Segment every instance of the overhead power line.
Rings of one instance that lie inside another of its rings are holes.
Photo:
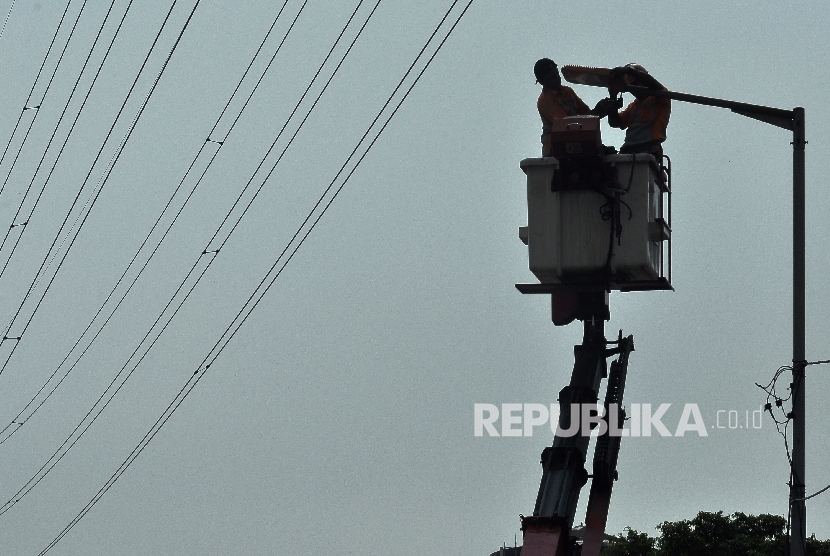
[[[24,114],[30,110],[35,110],[34,115],[25,134],[0,190],[0,196],[5,189],[13,169],[37,117],[40,108],[43,104],[70,42],[87,2],[82,5],[81,9],[77,16],[57,62],[48,81],[44,92],[36,106],[29,105],[33,94],[63,24],[72,0],[69,0],[59,22],[54,35],[25,102],[8,142],[0,159],[0,166],[4,161]]]
[[[12,0],[12,2],[6,17],[3,24],[2,29],[0,29],[0,38],[2,38],[2,36],[5,30],[7,24],[10,17],[15,4],[15,0]]]
[[[47,546],[38,556],[42,556],[58,543],[90,510],[116,482],[166,423],[228,344],[256,306],[261,300],[330,206],[336,196],[343,188],[410,93],[457,25],[474,0],[469,0],[464,8],[417,76],[355,164],[335,193],[330,199],[275,275],[269,278],[286,249],[282,253],[238,314],[196,370],[134,449],[93,497],[70,522]],[[340,175],[366,138],[416,63],[441,27],[458,0],[455,0],[446,14],[397,87],[348,158],[337,175]],[[300,232],[298,232],[289,243],[290,245]]]
[[[35,115],[32,120],[21,144],[21,150],[36,118],[37,112],[44,99],[53,80],[59,64],[55,68],[52,75],[48,81],[47,86],[40,103],[35,106],[30,106],[30,102],[35,89],[60,31],[62,27],[72,0],[69,0],[61,16],[54,34],[36,76],[22,109],[14,126],[6,146],[0,159],[0,168],[4,160],[18,129],[23,116],[28,110],[35,110]],[[2,195],[9,178],[11,172],[11,168],[0,188],[0,195]],[[13,3],[9,11],[9,16],[14,5]],[[16,158],[20,155],[20,151],[18,151]],[[8,22],[8,15],[6,19]]]
[[[805,501],[810,499],[821,494],[826,491],[830,490],[830,485],[829,485],[824,488],[811,495],[805,497],[800,499],[796,499],[795,501]]]
[[[153,84],[149,92],[148,92],[140,109],[133,120],[133,124],[122,142],[121,147],[125,144],[134,128],[135,124],[143,112],[153,92],[187,28],[201,0],[197,0],[188,16],[166,58],[164,63],[159,71]],[[64,453],[55,461],[55,455],[41,467],[37,474],[31,479],[9,500],[0,509],[0,515],[6,512],[12,507],[28,492],[40,481],[45,474],[41,475],[45,470],[53,468],[55,463],[61,459],[66,452],[62,452]],[[69,442],[71,438],[64,441],[56,454],[60,452],[61,448]]]
[[[63,238],[59,247],[52,254],[52,249],[60,236],[60,232],[56,237],[49,252],[43,260],[20,305],[6,328],[0,343],[9,340],[15,341],[0,369],[0,375],[4,371],[37,312],[76,240],[94,205],[107,183],[112,172],[148,103],[177,46],[193,15],[192,10],[189,16],[155,78],[141,105],[133,118],[100,179],[76,217],[75,221]],[[166,25],[176,3],[174,1],[146,56],[132,85],[127,94],[86,177],[72,205],[76,204],[103,150],[123,112]],[[44,267],[48,270],[68,239],[69,243],[21,330],[12,335],[11,330],[27,301],[45,273]],[[63,229],[71,213],[71,209],[61,227]],[[202,0],[197,0],[196,7]]]
[[[283,4],[231,95],[210,131],[208,138],[204,141],[164,207],[136,252],[102,304],[64,358],[30,400],[4,428],[0,429],[0,445],[9,439],[40,409],[78,364],[110,321],[145,270],[176,222],[213,163],[222,146],[227,140],[244,110],[261,83],[264,76],[282,47],[293,26],[289,27],[268,63],[261,73],[243,105],[239,110],[222,141],[212,140],[210,137],[224,117],[229,107],[283,13],[289,0],[285,0]],[[72,364],[40,401],[38,399],[59,372],[67,363],[104,311],[132,268],[171,207],[181,191],[186,180],[209,144],[217,145],[212,155],[196,181],[177,208],[174,215],[151,250],[149,255],[102,323]],[[28,410],[34,405],[32,412]]]
[[[20,231],[0,271],[0,278],[4,274],[24,234],[60,159],[80,117],[109,54],[132,4],[131,0],[125,11],[91,83],[53,163],[31,208],[21,223],[18,221],[44,161],[65,117],[89,62],[115,5],[115,0],[112,1],[80,71],[44,151],[12,219],[12,225],[6,232],[0,245],[1,252],[13,229],[18,228]],[[74,202],[56,236],[56,242],[75,205]],[[79,189],[78,196],[82,193]],[[53,241],[50,252],[55,242]]]
[[[53,454],[38,470],[0,509],[1,516],[15,505],[43,479],[62,459],[97,419],[136,370],[167,328],[209,268],[218,250],[211,253],[203,250],[175,292],[127,360],[93,406]],[[321,69],[327,62],[348,27],[351,23],[364,0],[360,1],[321,65],[315,77],[319,75]],[[343,61],[362,32],[381,0],[378,0],[374,8],[363,24],[337,68],[339,68]],[[200,271],[196,272],[205,255],[211,255],[208,262]],[[145,343],[155,330],[155,337],[151,340],[142,353],[138,355]],[[180,301],[165,320],[165,316],[179,297]],[[135,363],[129,371],[126,370],[137,356]],[[190,276],[196,276],[195,280],[189,283]]]

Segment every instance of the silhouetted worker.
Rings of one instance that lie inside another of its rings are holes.
[[[605,108],[601,101],[593,111],[589,108],[570,87],[562,85],[561,78],[556,63],[550,59],[544,58],[537,61],[534,66],[534,72],[537,83],[541,84],[543,88],[537,102],[537,106],[542,122],[543,132],[541,138],[542,146],[542,155],[546,157],[551,156],[551,136],[552,120],[571,116],[586,115],[597,115],[600,107]],[[579,292],[574,289],[564,288],[551,293],[553,322],[558,325],[564,325],[574,320],[579,303]]]
[[[537,102],[537,106],[542,122],[543,132],[541,138],[542,146],[542,154],[547,157],[551,155],[551,130],[552,120],[571,116],[592,114],[591,110],[576,94],[570,87],[562,85],[561,78],[556,64],[552,59],[544,58],[537,61],[534,66],[534,72],[537,83],[541,84],[543,88]]]
[[[671,104],[669,99],[633,93],[636,98],[622,111],[611,110],[608,114],[609,126],[627,130],[625,141],[619,153],[646,153],[654,155],[659,163],[662,158],[662,144],[666,138],[666,129],[669,121]],[[621,67],[614,68],[611,73],[611,79],[622,78],[626,84],[658,90],[667,90],[664,86],[647,72],[641,65],[632,63]],[[602,113],[605,106],[601,100],[596,107],[597,112]]]

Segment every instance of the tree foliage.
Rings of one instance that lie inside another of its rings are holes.
[[[603,556],[783,556],[789,554],[789,539],[786,533],[786,521],[783,517],[769,514],[749,515],[739,512],[729,515],[722,513],[699,512],[694,519],[662,523],[657,528],[660,534],[655,538],[627,527],[624,535],[618,535],[612,543],[602,551]],[[807,556],[830,556],[830,541],[821,541],[813,537],[807,539],[806,552]]]

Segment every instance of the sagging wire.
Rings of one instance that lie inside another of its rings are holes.
[[[787,437],[788,426],[792,418],[792,412],[787,412],[783,407],[784,402],[789,401],[793,395],[792,386],[788,387],[789,393],[784,397],[778,394],[776,387],[777,382],[781,375],[788,371],[792,372],[792,366],[780,366],[770,381],[766,386],[756,383],[754,384],[765,391],[767,395],[764,410],[769,413],[775,424],[778,432],[783,438],[788,462],[792,466],[791,454]],[[776,417],[773,405],[780,410],[781,418]]]
[[[805,501],[817,496],[829,490],[830,490],[830,484],[820,490],[808,496],[801,498],[796,499],[793,501]],[[820,361],[806,362],[805,361],[804,366],[826,364],[830,364],[830,360],[818,360]]]
[[[66,455],[67,451],[60,452],[71,440],[72,442],[67,450],[73,446],[81,438],[78,436],[72,441],[72,435],[81,428],[88,416],[92,414],[98,404],[96,400],[96,405],[85,414],[83,422],[79,423],[70,435],[53,454],[46,463],[42,465],[35,475],[22,487],[18,491],[13,497],[0,507],[0,515],[6,513],[10,508],[18,503],[22,497],[38,484],[49,471]],[[136,114],[128,131],[124,138],[122,139],[118,156],[123,151],[123,147],[126,143],[134,130],[137,122],[144,111],[163,74],[169,63],[191,21],[196,10],[202,0],[197,0],[190,12],[186,20],[169,52],[150,89],[146,95],[142,105]],[[98,412],[93,420],[89,422],[83,430],[86,431],[95,419],[102,412],[106,405],[103,406]],[[109,172],[101,179],[105,182],[108,178],[114,164],[114,162],[111,162]],[[59,266],[62,264],[69,252],[67,248],[67,250],[60,262]],[[159,31],[159,35],[155,36],[157,41],[164,27],[163,25]],[[98,198],[102,189],[99,188],[94,200]],[[37,307],[35,309],[36,311],[43,299],[43,297],[41,297]],[[151,53],[154,48],[156,43],[154,42],[150,50]],[[55,278],[54,275],[49,283],[50,285]],[[31,322],[31,317],[26,325],[27,327]],[[6,361],[7,364],[11,356],[10,354]],[[111,383],[107,388],[108,391],[113,383]],[[142,65],[142,70],[139,71],[139,76],[143,69]],[[77,233],[72,242],[74,243]],[[103,398],[103,393],[99,400]],[[123,382],[119,387],[123,386]],[[85,215],[84,220],[85,222],[86,217]],[[108,399],[107,404],[110,403]],[[72,244],[68,247],[71,248]],[[43,295],[45,297],[45,291]],[[175,2],[173,4],[175,7]],[[126,367],[129,361],[125,366]]]
[[[614,238],[616,237],[618,246],[620,245],[622,232],[621,213],[621,206],[624,205],[629,211],[628,220],[633,219],[633,212],[630,206],[621,199],[621,195],[627,194],[630,190],[633,182],[636,154],[631,154],[631,170],[626,188],[618,187],[619,182],[615,180],[603,185],[599,193],[605,197],[606,201],[599,209],[601,217],[603,221],[611,221],[610,229],[609,246],[604,267],[610,273],[611,260],[613,256],[613,250]]]
[[[84,1],[76,17],[65,43],[39,102],[35,105],[30,103],[33,94],[62,26],[72,0],[70,0],[67,4],[40,68],[25,102],[8,142],[0,159],[0,166],[4,161],[24,114],[29,110],[35,110],[34,115],[24,136],[5,179],[0,187],[0,196],[3,193],[16,163],[21,154],[28,137],[40,112],[40,108],[44,103],[75,31],[86,6],[86,1]]]
[[[98,418],[137,369],[183,306],[212,264],[221,249],[210,250],[207,246],[197,258],[175,292],[127,360],[92,407],[55,452],[13,497],[0,507],[0,515],[6,513],[37,485],[65,456]],[[304,120],[292,138],[292,141],[329,84],[365,28],[378,6],[381,0],[377,0],[376,4],[331,76]],[[315,80],[322,70],[357,12],[357,7],[343,29],[318,70]],[[200,272],[195,273],[205,255],[211,255],[210,259]],[[163,319],[178,298],[179,302],[166,319]],[[245,187],[250,185],[259,169],[258,167]],[[129,371],[130,362],[137,356],[137,360]],[[301,99],[304,98],[314,81],[312,81]],[[144,347],[155,330],[155,337]],[[302,12],[302,8],[295,18],[292,27]],[[191,13],[192,15],[201,0],[198,0]],[[196,276],[187,288],[191,276]],[[269,153],[276,143],[276,139],[272,144]],[[287,121],[280,133],[287,127]],[[364,0],[357,3],[359,8]],[[220,228],[228,219],[227,215]],[[259,165],[264,164],[264,157]],[[305,0],[303,7],[309,1]],[[299,101],[295,110],[300,106]]]
[[[16,2],[17,1],[13,0],[3,24],[2,29],[0,29],[0,37],[1,39],[4,32]]]
[[[781,366],[766,386],[756,383],[756,385],[767,393],[767,399],[763,410],[768,412],[773,420],[777,430],[784,440],[785,449],[789,466],[789,479],[787,483],[790,491],[790,497],[788,505],[787,526],[786,537],[790,537],[792,525],[792,511],[800,511],[800,506],[794,506],[796,502],[801,502],[814,497],[830,489],[830,485],[811,495],[801,498],[792,498],[792,488],[794,484],[803,485],[803,478],[797,477],[794,469],[787,435],[789,424],[794,416],[792,411],[788,412],[783,407],[784,402],[793,399],[802,385],[802,379],[792,383],[788,388],[789,392],[786,397],[782,397],[776,389],[776,384],[781,375],[788,371],[793,372],[793,366]],[[776,417],[773,405],[780,410],[781,420]],[[806,362],[799,362],[804,365],[811,364]],[[812,362],[816,364],[821,362]]]
[[[794,472],[791,453],[787,436],[789,424],[792,419],[792,412],[787,412],[783,407],[784,402],[789,401],[793,396],[792,386],[788,387],[789,392],[786,397],[779,396],[776,386],[778,380],[785,372],[794,370],[791,366],[780,366],[766,387],[756,382],[757,386],[766,392],[767,396],[764,407],[764,411],[768,412],[774,423],[778,432],[783,438],[789,469],[788,487],[792,488]],[[793,499],[788,504],[787,523],[786,538],[790,537],[792,519]],[[780,411],[782,417],[780,421],[776,416],[772,405]]]
[[[44,384],[12,421],[0,430],[0,444],[4,443],[13,435],[36,413],[80,362],[93,343],[102,332],[142,274],[177,220],[216,158],[220,147],[226,141],[259,85],[285,40],[280,44],[233,122],[221,141],[213,141],[210,137],[218,126],[252,66],[283,12],[289,0],[285,1],[267,33],[212,128],[205,143],[200,148],[178,185],[141,245],[99,309],[70,350]],[[70,358],[108,304],[134,264],[173,202],[208,143],[216,143],[218,147],[172,219],[140,269],[132,280],[100,327],[72,365],[49,391],[28,414],[24,415]],[[5,434],[12,425],[16,428]]]
[[[136,124],[143,113],[172,55],[171,51],[154,81],[141,106],[129,126],[127,131],[109,162],[103,174],[78,213],[74,222],[61,239],[60,235],[63,231],[95,168],[137,84],[178,0],[175,0],[172,4],[127,94],[99,150],[60,227],[36,273],[34,278],[10,322],[0,342],[6,339],[27,302],[42,279],[46,279],[46,273],[54,262],[67,240],[69,244],[36,303],[32,312],[20,332],[16,334],[18,342],[14,345],[0,368],[1,375],[16,351],[19,341],[30,325],[76,240],[94,205],[99,197],[135,128]],[[46,186],[45,181],[29,216],[33,213]],[[180,35],[173,47],[174,51],[182,35]],[[53,250],[59,239],[61,242],[57,249]],[[47,178],[48,181],[55,167],[54,165]]]
[[[226,347],[262,299],[323,216],[364,159],[419,80],[443,46],[473,2],[469,0],[466,5],[398,103],[345,178],[309,227],[274,276],[268,279],[296,237],[300,234],[308,219],[304,222],[245,304],[205,358],[140,442],[96,494],[59,534],[37,556],[42,556],[50,550],[84,517],[131,465],[178,408]],[[399,89],[439,30],[459,0],[455,0],[385,104],[356,146],[326,190],[327,193],[360,147]],[[322,196],[309,217],[323,200]]]
[[[27,217],[21,222],[18,218],[24,210],[25,205],[55,138],[74,98],[89,62],[96,48],[115,5],[113,0],[110,5],[99,28],[94,41],[88,53],[47,144],[21,199],[18,207],[11,221],[11,226],[6,232],[0,244],[1,252],[13,229],[20,228],[20,233],[11,249],[7,259],[0,272],[1,278],[9,264],[25,232],[50,178],[67,144],[95,84],[112,46],[112,41],[96,74],[91,83],[75,119],[70,128],[51,169],[39,192]],[[39,104],[34,116],[13,160],[0,191],[5,187],[23,150],[32,127],[40,112],[39,108],[47,96],[45,91],[43,98]],[[47,87],[47,92],[55,76],[87,4],[85,0],[76,18],[69,36]],[[113,43],[123,23],[123,17],[112,39]]]
[[[802,498],[795,499],[794,501],[805,501],[814,497],[828,490],[830,490],[830,485],[829,485],[824,488],[809,496]]]

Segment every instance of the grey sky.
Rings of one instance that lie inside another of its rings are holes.
[[[49,554],[279,554],[298,550],[324,554],[488,554],[519,532],[518,513],[532,514],[548,433],[528,438],[473,438],[473,403],[552,403],[570,375],[581,326],[553,327],[547,297],[519,295],[513,284],[533,281],[516,228],[526,224],[525,183],[518,161],[540,153],[533,62],[544,55],[564,63],[605,67],[638,61],[671,90],[786,108],[805,107],[807,129],[807,358],[830,359],[830,297],[827,293],[830,193],[822,173],[830,163],[826,87],[830,9],[824,2],[582,2],[578,8],[548,2],[475,2],[313,233],[224,352],[132,467]],[[765,401],[755,382],[766,383],[791,357],[791,134],[721,109],[674,103],[665,149],[674,163],[674,292],[612,294],[609,336],[621,328],[635,337],[626,392],[626,403],[673,403],[667,422],[674,424],[684,403],[698,403],[708,427],[719,410],[754,411]],[[112,402],[67,455],[30,493],[0,517],[1,554],[38,554],[104,484],[194,372],[266,272],[375,116],[451,2],[385,0],[280,164],[187,303]],[[80,234],[0,379],[0,428],[9,423],[59,365],[118,279],[199,150],[282,3],[202,1]],[[165,242],[112,321],[49,401],[0,448],[0,505],[10,499],[62,443],[129,358],[213,234],[290,113],[357,2],[309,2],[265,78]],[[705,437],[623,439],[608,528],[613,534],[628,526],[654,534],[658,522],[693,517],[699,510],[786,515],[787,467],[783,441],[767,419],[761,431],[717,430]],[[2,326],[10,321],[76,195],[170,4],[135,3],[0,284]],[[0,148],[5,148],[66,2],[17,0],[0,41]],[[0,229],[6,229],[43,151],[110,2],[90,1],[0,201]],[[814,366],[807,376],[807,492],[830,485],[827,399],[830,394],[830,366]],[[101,175],[195,2],[178,3],[146,72],[80,198],[83,203]],[[830,538],[829,492],[807,502],[809,534]],[[302,2],[292,0],[251,72],[261,71]],[[110,21],[78,87],[84,93],[115,28]],[[333,58],[338,60],[374,3],[366,1]],[[573,86],[590,106],[604,96],[603,89]],[[74,100],[55,140],[61,143],[81,101]],[[619,147],[623,134],[602,124],[603,140]],[[117,1],[111,17],[116,21],[128,3]],[[293,122],[278,145],[277,154],[297,127]],[[11,153],[0,165],[0,180],[9,170]],[[226,133],[232,120],[225,116],[216,131]],[[316,96],[332,64],[309,95]]]

